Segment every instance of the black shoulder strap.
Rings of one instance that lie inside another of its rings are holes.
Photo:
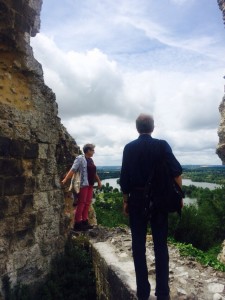
[[[145,189],[149,189],[151,184],[152,179],[155,171],[155,169],[157,166],[157,160],[154,165],[154,166],[150,172],[150,174],[147,180],[145,187]],[[153,145],[153,147],[157,148],[154,150],[159,153],[160,153],[159,158],[160,159],[162,151],[162,147],[163,149],[162,145],[161,140],[156,140],[156,141]]]

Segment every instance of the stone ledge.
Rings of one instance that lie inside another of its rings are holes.
[[[90,241],[92,256],[93,265],[95,273],[96,279],[97,300],[133,300],[137,299],[136,294],[136,283],[133,259],[124,252],[119,254],[115,251],[115,247],[108,241],[104,242],[96,242]],[[155,295],[154,294],[155,283],[149,278],[151,282],[151,294]],[[151,295],[150,300],[156,299],[156,297]]]
[[[74,233],[73,235],[78,235],[83,234],[88,237],[92,251],[93,263],[96,276],[97,286],[98,300],[118,300],[137,299],[135,295],[136,289],[135,275],[134,271],[131,247],[131,238],[130,229],[122,228],[107,229],[97,225],[94,229],[84,233]],[[179,251],[175,246],[169,243],[170,267],[170,295],[172,300],[225,300],[225,273],[217,271],[210,267],[201,265],[193,258],[180,256]],[[151,235],[147,235],[146,246],[146,256],[149,274],[149,280],[151,284],[151,296],[149,300],[157,299],[154,295],[155,285],[155,261],[154,256],[153,243]]]
[[[120,260],[114,249],[110,243],[106,242],[90,242],[92,254],[93,264],[96,276],[96,283],[97,289],[98,299],[103,300],[111,300],[115,299],[119,300],[128,299],[137,299],[135,295],[135,287],[136,289],[134,270],[133,263],[130,259],[128,260]]]

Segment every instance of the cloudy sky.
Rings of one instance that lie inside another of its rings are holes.
[[[30,41],[36,58],[42,65],[46,84],[55,92],[61,120],[80,147],[89,142],[96,144],[94,160],[97,165],[120,165],[124,145],[131,140],[136,138],[135,119],[141,112],[153,114],[155,121],[154,137],[167,140],[181,164],[222,164],[215,153],[218,142],[217,130],[221,119],[218,108],[224,94],[225,56],[225,31],[221,14],[216,0],[85,0],[44,0],[41,15],[41,26],[40,33]]]

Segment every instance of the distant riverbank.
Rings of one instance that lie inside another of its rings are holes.
[[[213,183],[201,182],[194,182],[190,179],[183,179],[183,185],[184,185],[188,186],[193,185],[197,187],[206,188],[210,188],[208,189],[213,190],[217,188],[221,187],[221,185]],[[106,185],[107,182],[108,184],[114,188],[118,188],[120,191],[120,186],[117,182],[118,178],[108,178],[110,179],[106,179],[102,180],[102,184]],[[195,204],[197,200],[198,199],[192,198],[185,197],[184,202],[186,204]]]
[[[193,185],[197,187],[208,188],[211,190],[213,190],[217,188],[221,187],[221,185],[213,183],[203,182],[194,182],[190,179],[183,179],[183,185],[184,185],[188,186]],[[105,184],[107,183],[114,188],[116,188],[120,189],[120,185],[117,182],[118,178],[108,178],[110,179],[106,179],[102,180],[102,184],[106,185]]]

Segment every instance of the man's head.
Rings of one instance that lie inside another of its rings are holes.
[[[148,134],[153,132],[154,128],[154,120],[152,116],[147,114],[141,114],[137,117],[136,121],[136,125],[137,131],[141,134],[146,133]]]

